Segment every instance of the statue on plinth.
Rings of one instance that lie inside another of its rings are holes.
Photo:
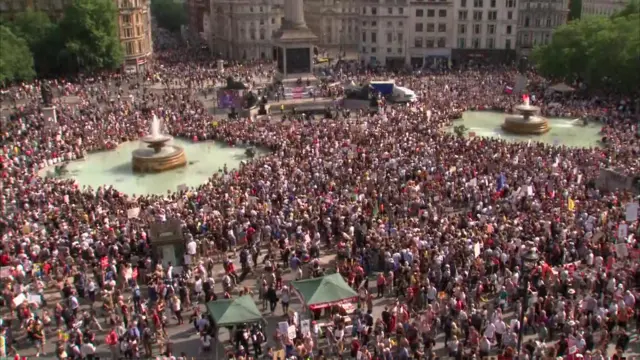
[[[53,96],[52,90],[50,85],[48,82],[44,82],[41,86],[41,94],[43,105],[46,107],[50,107],[52,106]]]

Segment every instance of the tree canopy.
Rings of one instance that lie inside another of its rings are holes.
[[[573,21],[556,29],[550,43],[536,48],[531,56],[542,74],[554,78],[561,78],[568,81],[581,80],[587,84],[595,86],[604,85],[615,86],[624,91],[632,91],[637,89],[637,85],[640,81],[640,74],[638,70],[640,63],[640,13],[628,7],[612,17],[588,17]]]
[[[117,16],[118,11],[114,1],[110,0],[73,0],[65,10],[63,18],[59,24],[63,45],[60,56],[65,58],[71,64],[78,69],[82,68],[90,71],[107,68],[114,69],[121,65],[123,56],[122,47],[119,41]]]
[[[163,28],[172,32],[180,32],[181,26],[187,24],[187,15],[183,3],[175,0],[151,0],[151,12],[157,22],[159,27]]]
[[[9,27],[0,24],[0,83],[32,79],[35,75],[33,57],[26,41],[15,35]]]
[[[122,64],[122,49],[118,34],[118,10],[113,0],[71,0],[59,22],[53,22],[46,13],[37,11],[27,11],[18,13],[11,19],[3,19],[2,24],[7,28],[2,31],[12,33],[10,37],[3,37],[2,59],[6,63],[16,63],[9,60],[19,55],[19,59],[25,64],[35,70],[40,77],[63,73],[67,74],[82,71],[92,71],[102,69],[114,69]],[[9,81],[19,79],[30,72],[20,71],[16,73],[6,71],[3,76],[10,73],[14,75],[4,77]],[[20,52],[5,51],[5,49],[19,48]],[[22,45],[27,45],[27,51],[22,51]]]

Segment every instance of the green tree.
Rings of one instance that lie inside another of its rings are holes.
[[[23,80],[31,80],[35,75],[33,57],[29,49],[27,42],[13,33],[9,27],[0,25],[0,83]]]
[[[627,16],[603,17],[589,17],[574,21],[558,28],[554,33],[552,40],[549,44],[535,48],[532,57],[541,73],[549,77],[571,81],[579,79],[592,86],[614,86],[623,90],[633,91],[640,80],[640,74],[637,70],[640,64],[640,14],[631,14]]]
[[[18,13],[10,23],[11,28],[14,33],[25,40],[33,54],[35,69],[39,75],[46,75],[57,70],[58,66],[57,58],[62,46],[59,34],[58,24],[52,22],[47,14],[42,11],[29,11]]]
[[[172,32],[180,32],[181,26],[187,24],[187,14],[183,3],[175,0],[151,0],[151,11],[153,16],[157,22],[159,27],[163,28]]]
[[[69,70],[79,70],[84,69],[91,71],[102,69],[116,69],[122,64],[123,54],[121,45],[119,41],[117,16],[118,10],[113,0],[72,0],[65,10],[64,16],[59,25],[62,48],[57,59]]]
[[[614,18],[621,17],[626,17],[630,16],[634,14],[640,14],[640,0],[631,0],[626,4],[625,8],[613,15]]]

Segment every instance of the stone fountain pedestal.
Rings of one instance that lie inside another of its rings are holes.
[[[505,132],[521,135],[541,135],[549,131],[550,129],[547,119],[536,115],[541,108],[526,103],[525,104],[519,105],[514,108],[522,115],[510,115],[505,118],[502,128]]]
[[[134,172],[151,173],[160,172],[184,166],[187,164],[184,150],[182,147],[166,144],[173,138],[170,136],[163,136],[145,136],[140,140],[148,144],[147,148],[136,149],[132,154],[132,168]]]

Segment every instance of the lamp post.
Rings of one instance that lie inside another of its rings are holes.
[[[520,356],[522,343],[524,332],[524,319],[526,312],[528,308],[528,296],[529,278],[531,271],[536,265],[539,259],[539,256],[535,248],[530,248],[522,257],[522,272],[523,294],[521,308],[521,312],[519,318],[520,325],[518,333],[517,348],[517,352],[519,358]]]

